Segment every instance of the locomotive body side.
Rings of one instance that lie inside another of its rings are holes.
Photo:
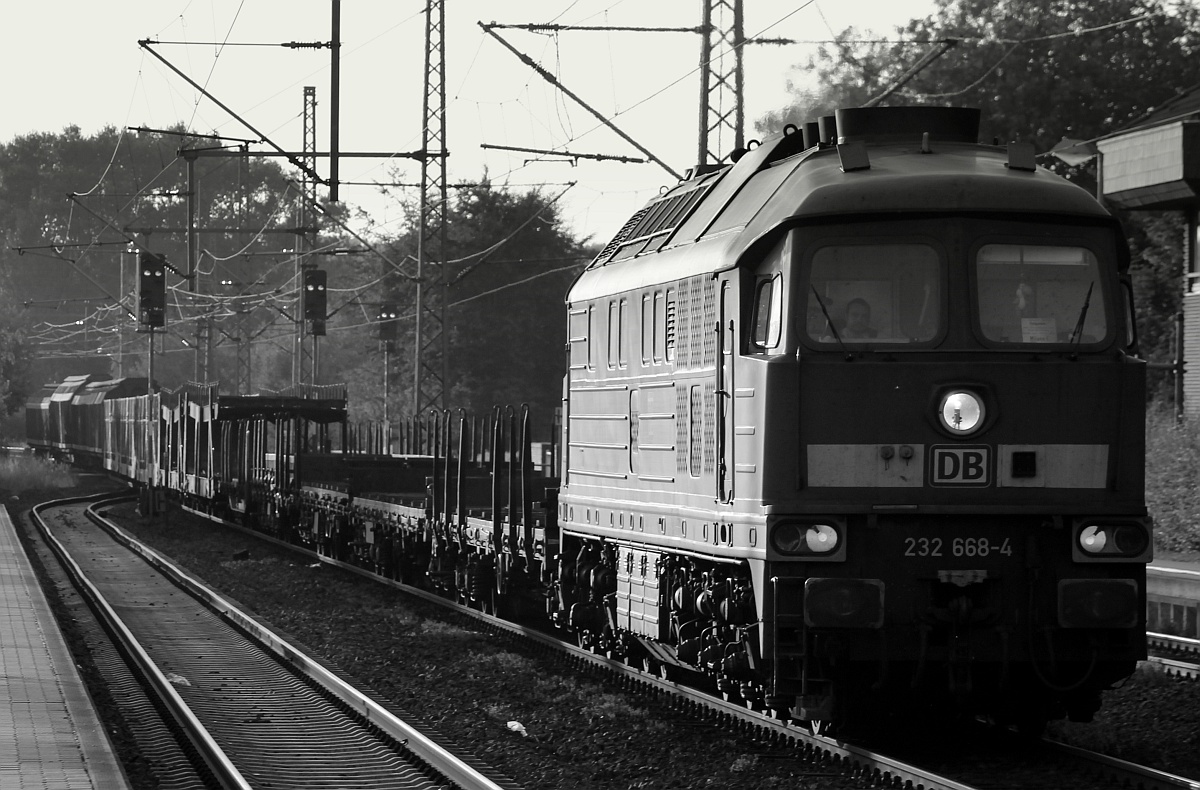
[[[895,114],[839,115],[842,143],[796,151],[795,135],[768,140],[721,173],[682,185],[640,211],[578,280],[568,297],[570,356],[564,407],[564,470],[559,512],[565,547],[556,588],[562,622],[622,651],[644,650],[650,661],[706,672],[723,689],[805,720],[851,719],[874,701],[898,710],[964,708],[1013,720],[1091,717],[1103,689],[1129,674],[1144,651],[1144,566],[1151,554],[1150,524],[1144,504],[1144,364],[1136,358],[1125,242],[1115,222],[1088,194],[1014,154],[974,143],[974,133],[939,128],[945,117],[908,110],[899,130],[883,127]]]

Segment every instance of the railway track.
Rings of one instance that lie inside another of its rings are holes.
[[[1147,567],[1147,607],[1149,660],[1169,675],[1194,680],[1200,676],[1200,572],[1181,564],[1160,564]]]
[[[1179,636],[1195,640],[1200,639],[1200,571],[1179,563],[1167,564],[1163,563],[1147,566],[1147,627],[1150,632]]]
[[[489,629],[510,633],[570,657],[574,661],[618,675],[626,686],[662,698],[700,718],[715,720],[737,730],[751,730],[765,743],[786,744],[820,762],[866,779],[873,786],[907,787],[922,790],[958,790],[998,788],[1075,788],[1138,787],[1147,790],[1184,788],[1200,790],[1199,782],[1050,741],[1034,742],[988,727],[957,746],[961,751],[947,759],[944,749],[938,749],[935,756],[917,748],[911,755],[892,756],[881,750],[816,735],[804,728],[781,722],[738,703],[687,687],[566,642],[556,636],[510,622],[479,611],[465,609],[440,596],[377,575],[365,569],[315,553],[197,511],[192,513],[321,563],[363,576],[478,620]],[[1005,766],[999,777],[997,766]]]
[[[513,782],[489,774],[474,760],[456,755],[252,619],[234,615],[232,606],[179,569],[173,569],[174,582],[162,574],[148,573],[144,553],[135,552],[85,517],[85,502],[63,501],[40,505],[32,514],[42,536],[132,662],[153,708],[168,712],[173,726],[186,737],[187,747],[203,763],[180,786],[235,788],[320,787],[457,787],[466,790],[498,790],[517,787]]]
[[[1200,640],[1172,635],[1150,632],[1147,636],[1148,647],[1151,654],[1149,660],[1164,672],[1172,676],[1194,680],[1200,677]]]

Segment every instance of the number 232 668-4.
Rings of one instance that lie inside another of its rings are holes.
[[[1005,538],[1001,541],[993,541],[986,537],[976,538],[957,537],[947,541],[940,538],[922,538],[906,537],[904,541],[904,557],[987,557],[993,554],[1006,557],[1011,556],[1013,552],[1009,538]]]

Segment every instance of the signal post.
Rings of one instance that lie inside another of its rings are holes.
[[[148,333],[147,394],[153,394],[154,329],[165,326],[166,302],[165,273],[169,266],[164,256],[139,249],[137,254],[138,266],[137,288],[138,316],[138,331]],[[144,491],[140,507],[142,515],[151,516],[161,512],[158,492],[152,478]]]
[[[385,437],[383,450],[385,454],[391,455],[391,435],[389,418],[390,360],[390,353],[398,336],[398,307],[391,303],[385,303],[380,306],[378,316],[378,331],[383,353],[383,413],[382,420]]]

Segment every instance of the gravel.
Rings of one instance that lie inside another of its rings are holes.
[[[792,788],[807,790],[866,787],[862,781],[841,775],[836,768],[807,762],[792,750],[731,733],[624,690],[599,673],[574,672],[561,661],[512,639],[489,634],[473,621],[358,576],[311,560],[197,517],[172,510],[167,519],[140,519],[129,505],[110,508],[109,515],[140,540],[166,554],[298,646],[339,669],[344,676],[418,718],[457,745],[467,745],[477,757],[530,790],[571,787],[575,790],[610,790],[616,788]]]
[[[1102,709],[1091,723],[1052,722],[1047,734],[1058,740],[1125,760],[1200,781],[1200,681],[1172,678],[1146,663],[1119,688],[1105,692]]]

